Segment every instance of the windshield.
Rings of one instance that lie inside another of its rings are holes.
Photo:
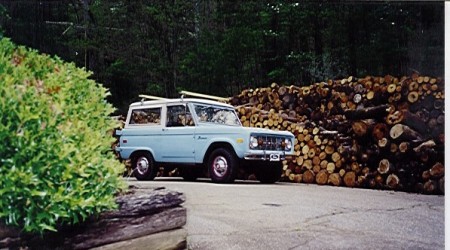
[[[222,124],[226,125],[239,126],[241,125],[240,121],[235,112],[232,108],[218,106],[203,104],[193,104],[195,112],[199,120],[199,122],[208,123]]]

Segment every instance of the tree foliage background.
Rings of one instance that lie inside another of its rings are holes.
[[[137,95],[143,93],[168,97],[178,96],[178,91],[182,89],[223,96],[231,96],[244,88],[266,86],[271,83],[304,85],[351,75],[356,76],[393,74],[397,76],[408,75],[413,71],[436,76],[444,76],[444,2],[378,1],[374,2],[356,1],[343,2],[313,1],[249,1],[193,0],[189,1],[125,0],[0,0],[0,34],[9,37],[16,43],[28,46],[49,54],[56,55],[94,72],[93,78],[112,90],[111,101],[123,115],[131,101],[137,101]]]

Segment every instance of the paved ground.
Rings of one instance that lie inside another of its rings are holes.
[[[444,196],[431,196],[388,191],[342,188],[327,186],[285,183],[278,183],[274,185],[265,185],[255,182],[238,182],[224,185],[211,183],[207,180],[192,182],[186,182],[179,179],[158,178],[153,182],[140,182],[130,179],[130,184],[143,188],[160,187],[183,192],[187,200],[184,205],[187,209],[188,215],[186,228],[188,232],[188,249],[195,249],[444,249],[444,227],[445,223],[444,208]]]

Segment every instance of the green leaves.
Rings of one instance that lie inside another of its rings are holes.
[[[0,74],[0,139],[2,143],[0,150],[0,218],[8,224],[17,225],[30,232],[56,231],[59,224],[75,223],[90,216],[115,207],[114,194],[124,185],[118,171],[124,169],[108,150],[111,144],[111,136],[107,133],[117,125],[108,117],[115,109],[104,100],[109,94],[108,90],[89,79],[90,73],[64,62],[57,58],[41,55],[35,51],[13,45],[8,39],[0,39],[0,70],[7,73]]]

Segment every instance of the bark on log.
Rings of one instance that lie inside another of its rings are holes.
[[[397,124],[393,126],[390,131],[390,135],[392,139],[411,140],[421,140],[421,136],[420,134],[409,127],[405,125],[401,124]]]
[[[100,219],[98,222],[86,225],[85,230],[81,233],[69,238],[65,241],[64,245],[69,246],[73,249],[86,249],[116,242],[133,239],[147,235],[181,227],[186,224],[186,209],[181,207],[174,207],[155,214],[145,216],[141,215],[138,217],[127,218],[121,217],[116,218]]]
[[[169,208],[175,207],[185,202],[185,196],[179,192],[166,190],[165,187],[161,189],[156,189],[150,192],[143,193],[143,191],[137,191],[140,192],[135,194],[129,195],[120,196],[115,200],[119,207],[117,211],[108,212],[103,214],[100,218],[104,218],[125,217],[145,215],[156,213],[164,209]]]
[[[186,209],[179,206],[185,201],[184,196],[178,192],[162,189],[160,190],[155,190],[149,193],[143,193],[136,195],[127,195],[118,197],[117,202],[119,206],[119,210],[102,214],[98,220],[90,221],[83,224],[84,230],[70,237],[65,240],[65,245],[75,249],[84,249],[143,236],[167,230],[178,228],[186,224]]]
[[[430,148],[436,146],[436,144],[433,140],[429,140],[427,141],[422,143],[418,146],[414,148],[413,149],[414,152],[418,153],[422,151],[424,150],[422,149]]]
[[[406,125],[412,129],[416,131],[420,134],[425,134],[429,132],[428,126],[427,125],[422,118],[421,118],[417,115],[412,113],[407,110],[404,110],[403,113],[403,118],[402,123]]]
[[[346,110],[344,113],[347,119],[352,120],[376,119],[380,119],[386,116],[388,113],[387,108],[388,110],[389,105],[385,104],[383,105],[379,105],[379,106],[360,109],[354,110]]]
[[[126,249],[130,250],[137,249],[150,249],[174,249],[172,250],[181,249],[187,249],[187,244],[186,240],[187,236],[187,229],[181,228],[157,233],[125,241],[118,242],[94,248],[91,250],[109,250]]]

